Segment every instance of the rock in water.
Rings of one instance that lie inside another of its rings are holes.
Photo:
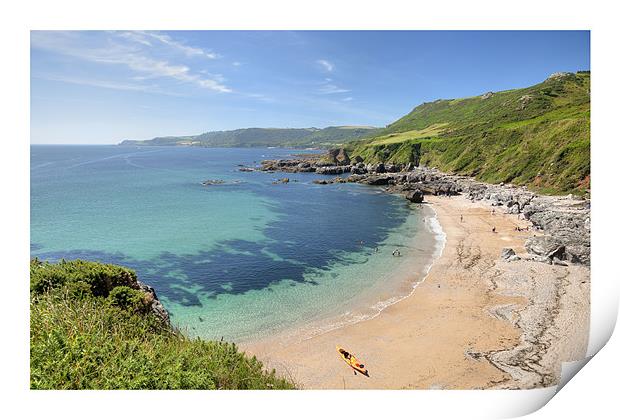
[[[225,181],[223,180],[213,179],[215,180],[206,180],[202,182],[202,185],[207,186],[216,185],[220,185],[225,184]]]
[[[347,171],[347,167],[339,166],[322,166],[324,167],[320,167],[316,168],[315,172],[318,174],[332,175],[336,175],[341,174]],[[349,168],[348,168],[349,171],[351,169]]]

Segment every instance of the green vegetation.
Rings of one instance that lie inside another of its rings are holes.
[[[238,351],[234,344],[190,339],[172,328],[149,310],[153,297],[139,289],[135,272],[119,266],[76,260],[50,264],[33,260],[31,264],[30,341],[30,380],[32,389],[292,389],[291,383],[276,376],[274,371],[266,372],[261,362]]]
[[[542,83],[526,88],[494,93],[468,98],[437,101],[420,105],[407,115],[367,138],[351,142],[346,146],[350,154],[362,156],[367,162],[390,161],[396,163],[410,162],[436,167],[444,171],[473,176],[483,181],[494,183],[504,182],[527,186],[542,193],[553,194],[575,193],[579,195],[588,195],[590,186],[590,72],[579,72],[575,74],[564,73],[553,75]]]
[[[303,148],[309,147],[318,148],[327,148],[341,145],[347,141],[370,135],[378,129],[371,127],[345,126],[329,127],[321,129],[315,128],[251,128],[226,131],[215,131],[193,136],[173,137],[159,137],[149,140],[138,141],[134,140],[124,140],[120,145],[169,146],[227,147],[280,147]]]

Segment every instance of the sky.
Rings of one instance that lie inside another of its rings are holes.
[[[533,85],[542,81],[554,72],[590,70],[590,35],[587,31],[31,31],[31,144],[114,144],[126,139],[149,139],[157,136],[198,134],[209,131],[254,127],[322,127],[340,125],[386,126],[422,103],[440,99],[456,98]]]

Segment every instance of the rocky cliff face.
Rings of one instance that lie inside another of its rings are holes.
[[[137,281],[137,287],[146,295],[149,300],[149,304],[151,312],[162,321],[166,324],[170,326],[170,319],[169,314],[161,302],[158,298],[154,288],[140,281]]]

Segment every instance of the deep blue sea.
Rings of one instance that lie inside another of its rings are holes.
[[[313,325],[312,329],[328,328],[372,316],[381,308],[409,293],[425,272],[436,249],[430,210],[413,206],[398,196],[387,194],[377,188],[352,184],[314,185],[311,181],[322,176],[314,174],[282,174],[238,171],[240,164],[254,166],[264,159],[285,158],[300,151],[277,149],[232,149],[120,146],[56,146],[32,145],[31,150],[31,255],[49,261],[78,258],[119,264],[135,269],[140,279],[153,286],[171,313],[173,322],[191,335],[235,341],[251,340],[292,327]],[[225,184],[204,186],[202,180],[223,179]],[[289,184],[273,184],[275,178],[290,177]],[[406,258],[392,258],[393,248],[399,248]]]

